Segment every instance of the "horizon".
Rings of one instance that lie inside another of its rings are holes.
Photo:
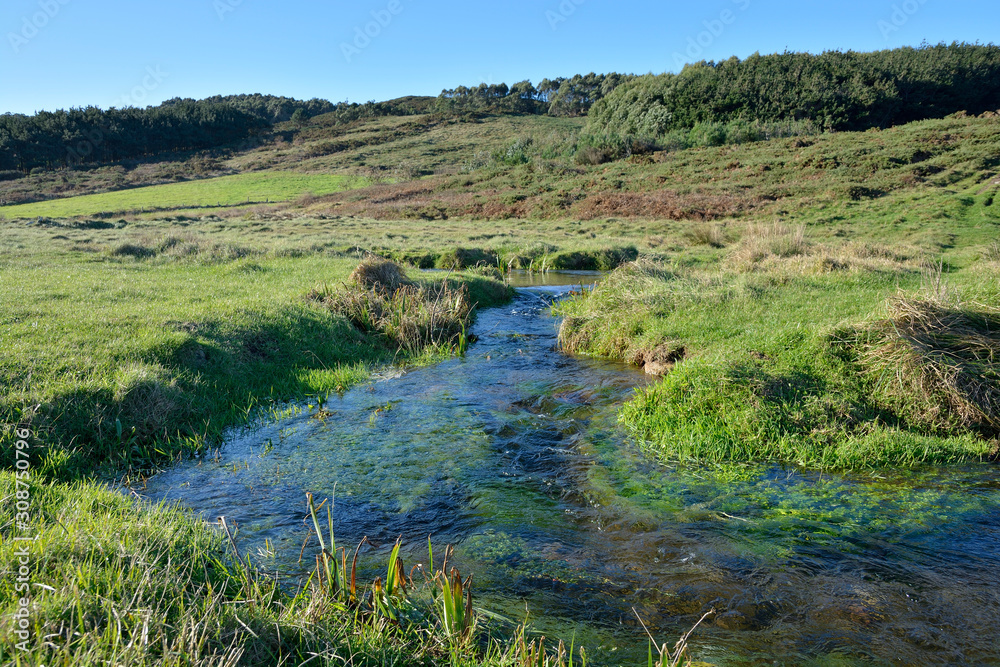
[[[945,4],[922,0],[867,3],[851,0],[834,7],[805,7],[775,0],[720,0],[698,7],[640,2],[612,7],[590,0],[518,1],[502,7],[468,7],[452,1],[430,7],[410,6],[409,0],[371,0],[350,7],[297,0],[278,8],[251,0],[189,0],[138,7],[115,0],[94,9],[70,0],[13,0],[0,10],[3,43],[0,47],[0,73],[8,83],[0,107],[0,113],[24,113],[88,107],[156,106],[169,99],[255,94],[345,102],[383,101],[408,96],[437,96],[443,89],[487,83],[509,83],[590,73],[655,74],[678,71],[687,63],[784,52],[871,51],[952,42],[993,44],[1000,22],[984,0]]]

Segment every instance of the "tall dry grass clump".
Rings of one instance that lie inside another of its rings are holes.
[[[686,231],[684,235],[688,242],[694,245],[706,245],[713,248],[723,248],[727,242],[725,230],[721,225],[714,223],[700,223],[692,226]]]
[[[394,292],[404,286],[409,286],[413,284],[407,277],[404,270],[397,263],[375,256],[369,256],[363,260],[355,270],[349,275],[349,281],[365,289],[373,289],[387,293]]]
[[[752,224],[748,226],[736,248],[730,256],[730,262],[738,269],[748,271],[765,261],[774,258],[782,259],[808,254],[809,244],[805,236],[805,230],[803,224],[793,227],[780,222],[766,224]]]
[[[676,297],[670,286],[677,278],[673,271],[650,259],[644,258],[624,264],[610,273],[590,291],[585,291],[571,300],[561,302],[556,309],[563,318],[558,337],[560,348],[569,354],[597,354],[647,368],[648,373],[661,374],[685,354],[684,347],[674,341],[664,340],[646,330],[647,319],[650,313],[664,313],[674,309]]]
[[[401,267],[393,262],[379,258],[368,258],[357,267],[350,277],[350,282],[339,288],[321,287],[312,291],[308,298],[322,303],[332,311],[342,315],[361,331],[378,335],[389,345],[399,350],[418,355],[426,348],[454,349],[463,354],[468,342],[467,331],[471,323],[474,306],[469,297],[468,288],[445,279],[435,284],[418,284],[409,280]]]
[[[858,359],[873,383],[875,398],[893,408],[909,423],[924,426],[938,432],[974,430],[989,438],[1000,432],[1000,310],[983,307],[974,308],[952,305],[932,296],[920,298],[899,294],[889,300],[887,318],[876,321],[857,335]]]

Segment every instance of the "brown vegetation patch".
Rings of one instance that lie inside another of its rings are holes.
[[[675,364],[686,357],[686,349],[683,345],[673,342],[663,343],[652,349],[642,349],[635,352],[629,361],[634,365],[642,367],[645,373],[649,375],[660,376],[667,374]]]
[[[876,397],[896,408],[908,422],[943,432],[959,429],[972,429],[991,437],[1000,433],[1000,310],[984,307],[966,307],[947,304],[937,299],[919,299],[900,294],[891,299],[888,305],[888,318],[875,322],[848,341],[856,346],[860,363],[873,383]]]
[[[682,195],[670,190],[660,190],[649,192],[631,192],[609,191],[590,194],[572,208],[573,214],[585,220],[602,217],[640,217],[677,220],[709,220],[732,216],[755,208],[762,202],[753,198],[739,195],[694,193]]]
[[[375,256],[371,256],[364,259],[350,275],[349,280],[363,288],[389,294],[394,292],[404,286],[408,286],[413,284],[407,277],[404,270],[397,263]]]

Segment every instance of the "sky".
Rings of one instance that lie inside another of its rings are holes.
[[[218,94],[259,93],[354,102],[390,99],[405,95],[437,95],[443,88],[549,78],[590,72],[655,73],[680,70],[684,63],[787,51],[873,50],[957,41],[987,43],[1000,41],[1000,17],[995,0],[848,0],[844,1],[712,0],[704,2],[601,0],[508,0],[504,2],[399,0],[3,0],[0,4],[0,112],[28,113],[74,107],[148,106],[175,97],[200,98]]]

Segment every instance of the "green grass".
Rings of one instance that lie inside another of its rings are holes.
[[[24,664],[250,664],[275,662],[277,654],[294,664],[317,652],[319,664],[436,664],[450,661],[441,636],[360,621],[341,610],[321,606],[315,597],[289,598],[262,582],[252,591],[214,532],[182,512],[145,507],[100,486],[108,477],[147,470],[216,440],[225,428],[282,411],[292,399],[317,400],[362,380],[375,365],[430,362],[362,332],[306,295],[316,288],[334,295],[368,249],[420,265],[493,264],[550,268],[582,259],[608,268],[639,253],[644,269],[622,271],[592,295],[565,303],[564,341],[577,352],[674,367],[625,407],[621,418],[658,457],[722,460],[765,459],[828,467],[870,467],[979,459],[993,446],[969,429],[935,433],[909,421],[898,405],[881,402],[854,357],[837,344],[838,334],[886,317],[884,304],[899,288],[912,294],[927,286],[926,267],[944,261],[943,278],[969,303],[997,306],[997,145],[1000,121],[955,117],[878,131],[681,151],[586,167],[572,161],[581,119],[510,117],[468,123],[413,117],[379,119],[339,128],[312,123],[294,137],[245,152],[41,175],[3,183],[1,194],[15,199],[81,193],[89,195],[0,208],[0,393],[0,454],[7,469],[15,463],[13,424],[32,430],[32,528],[39,531],[38,581],[56,589],[33,597],[36,652]],[[494,648],[461,653],[459,664],[522,664],[525,654]],[[479,275],[460,278],[484,306],[498,298]],[[9,624],[16,599],[7,579],[0,589],[0,622]],[[233,176],[163,185],[164,179],[244,171]],[[0,557],[11,563],[13,545],[5,531]],[[514,143],[523,149],[516,160],[497,160]],[[10,496],[14,478],[1,474],[0,495]],[[239,205],[267,198],[287,201],[267,206]],[[363,178],[374,184],[347,192]],[[17,222],[19,216],[57,220]],[[0,521],[10,527],[9,503]]]
[[[0,631],[6,640],[0,644],[0,662],[19,666],[86,667],[101,665],[160,666],[256,665],[491,665],[499,667],[525,664],[524,654],[539,648],[538,641],[494,640],[480,647],[464,640],[456,645],[433,598],[379,600],[368,582],[358,582],[358,603],[349,603],[310,585],[294,593],[281,588],[274,578],[233,555],[224,535],[177,508],[142,506],[122,494],[94,484],[47,484],[39,482],[31,485],[31,505],[45,510],[37,513],[25,532],[35,538],[29,550],[30,581],[49,588],[34,587],[27,593],[16,589],[16,577],[4,577],[0,585]],[[30,598],[25,622],[30,652],[20,651],[19,620],[13,617],[21,597]],[[0,544],[0,559],[13,564],[22,559],[20,544],[6,538]],[[0,491],[6,498],[15,492],[14,473],[0,471]],[[556,655],[532,662],[547,667],[568,667],[565,648],[561,659]],[[5,526],[14,523],[14,503],[4,503],[0,516]],[[362,607],[378,605],[379,613]]]
[[[142,211],[146,210],[169,211],[213,207],[229,207],[245,204],[288,201],[304,194],[325,195],[359,185],[358,180],[342,175],[283,172],[246,173],[184,182],[150,186],[4,207],[0,208],[0,215],[11,219],[41,217],[59,218]]]
[[[222,262],[172,258],[160,262],[81,254],[63,257],[50,253],[35,253],[3,264],[0,297],[9,306],[0,317],[0,372],[5,390],[0,399],[0,423],[29,422],[49,435],[37,463],[43,472],[61,478],[90,474],[104,464],[115,469],[158,461],[175,451],[201,446],[228,426],[240,423],[269,403],[308,395],[321,397],[356,383],[372,365],[420,358],[418,348],[400,356],[377,339],[362,335],[345,319],[306,299],[307,292],[321,284],[342,284],[357,263],[356,259],[318,255],[301,258],[260,256]],[[484,306],[503,296],[477,287],[483,278],[468,277],[472,299]],[[5,446],[5,464],[13,463]]]
[[[943,281],[954,295],[987,309],[1000,307],[996,265],[985,260],[995,223],[972,206],[965,215],[950,217],[947,224],[928,225],[917,242],[906,232],[893,232],[902,243],[879,244],[851,240],[851,232],[821,240],[797,228],[748,226],[732,228],[733,239],[725,249],[707,250],[698,242],[668,261],[647,261],[621,268],[593,291],[557,306],[565,317],[560,340],[569,351],[619,358],[634,363],[677,361],[661,381],[644,390],[622,409],[620,420],[645,443],[652,454],[670,460],[690,458],[713,461],[777,461],[828,468],[873,468],[980,460],[996,452],[996,443],[977,428],[929,426],[912,415],[929,413],[928,398],[914,392],[882,401],[873,372],[839,342],[853,329],[865,330],[869,322],[884,317],[885,301],[898,292],[920,293]],[[949,270],[938,278],[929,266],[939,261]],[[945,249],[933,239],[946,233],[954,245]],[[958,421],[940,418],[935,421],[948,424]]]

